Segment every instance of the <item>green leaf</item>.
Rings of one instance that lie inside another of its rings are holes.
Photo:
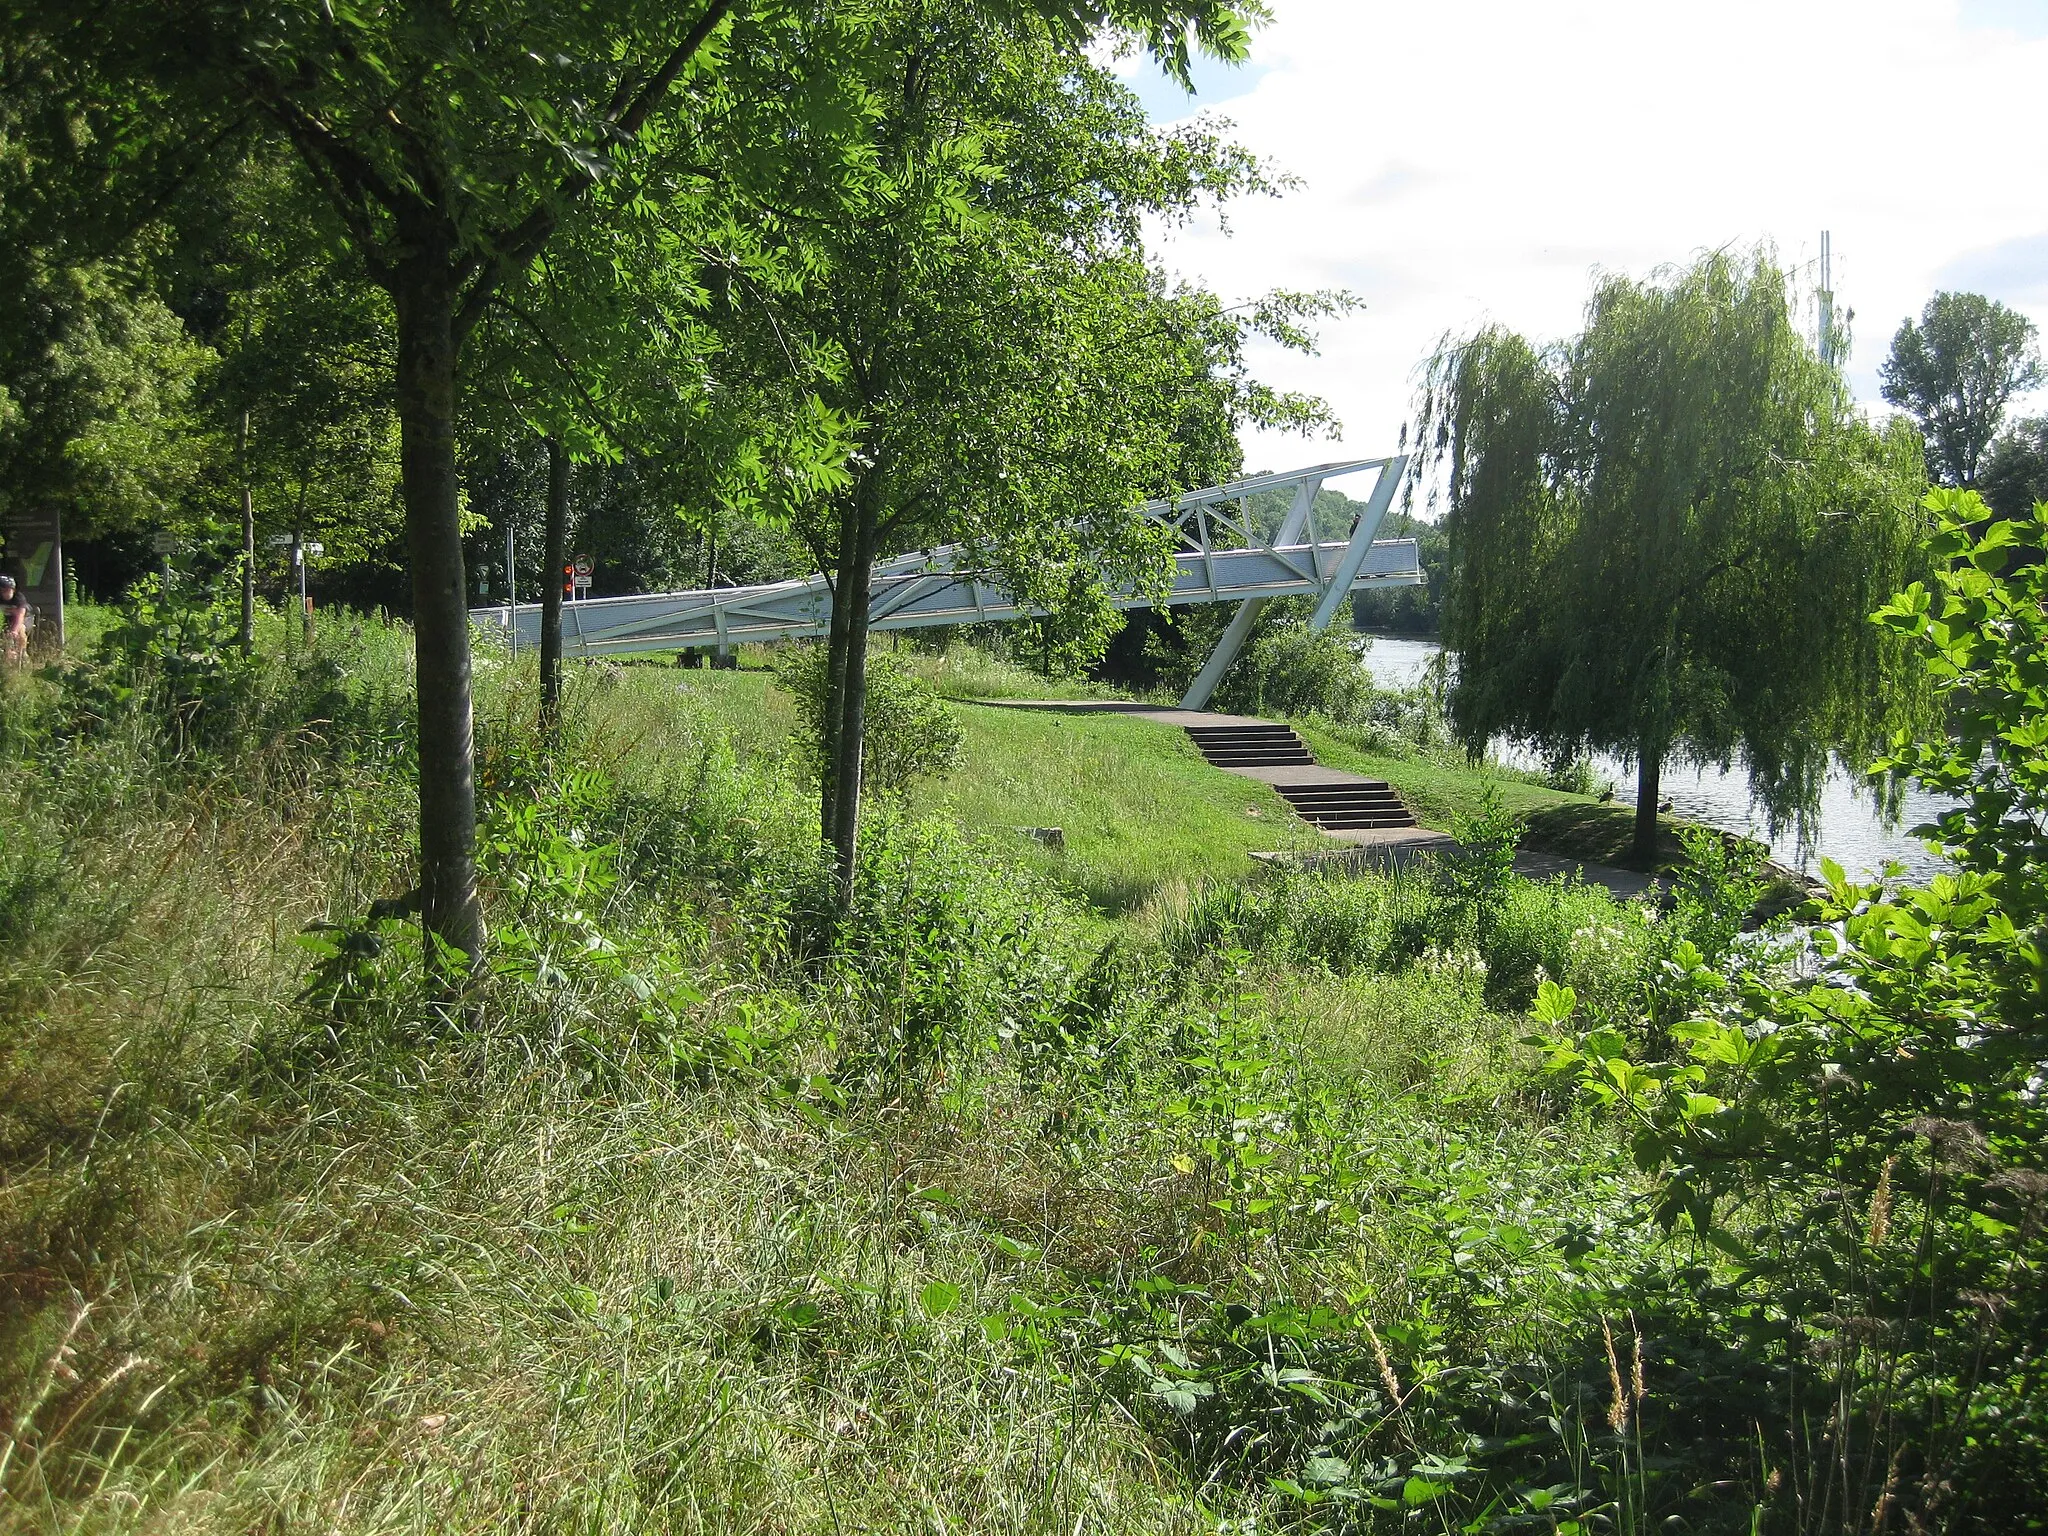
[[[1576,1010],[1578,998],[1574,989],[1546,978],[1540,984],[1531,1015],[1536,1022],[1553,1027],[1561,1026],[1569,1021]]]
[[[1351,1466],[1339,1456],[1326,1452],[1313,1455],[1306,1460],[1302,1469],[1302,1480],[1309,1484],[1322,1487],[1330,1487],[1347,1481],[1351,1475]]]
[[[1453,1491],[1453,1485],[1417,1476],[1410,1476],[1404,1483],[1401,1496],[1403,1504],[1411,1508],[1416,1508],[1430,1503]]]
[[[962,1290],[956,1285],[942,1281],[933,1281],[923,1287],[919,1294],[919,1304],[926,1316],[935,1319],[949,1314],[958,1308],[962,1299]]]

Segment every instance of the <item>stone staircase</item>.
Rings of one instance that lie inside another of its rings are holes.
[[[1207,760],[1216,767],[1245,773],[1269,784],[1302,819],[1324,831],[1414,828],[1419,822],[1388,783],[1319,767],[1303,739],[1282,723],[1187,725],[1188,734]]]
[[[1294,765],[1314,765],[1315,761],[1306,744],[1291,727],[1276,723],[1262,723],[1253,725],[1230,724],[1189,726],[1185,730],[1211,765],[1225,768]]]

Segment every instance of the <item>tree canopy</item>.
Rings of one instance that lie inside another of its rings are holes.
[[[1167,555],[1157,530],[1136,514],[1142,500],[1228,475],[1238,467],[1236,424],[1248,414],[1273,423],[1319,420],[1316,404],[1263,391],[1244,374],[1241,346],[1247,321],[1281,334],[1329,300],[1279,295],[1252,316],[1225,317],[1212,295],[1171,289],[1144,258],[1142,222],[1271,184],[1259,165],[1205,127],[1155,135],[1131,94],[1084,54],[1077,38],[1031,14],[1004,21],[926,0],[889,0],[854,11],[820,13],[789,60],[847,59],[838,79],[849,130],[837,159],[787,153],[737,156],[730,183],[794,281],[775,288],[745,274],[720,284],[711,313],[725,346],[719,373],[776,416],[814,432],[824,470],[756,510],[791,527],[834,586],[834,625],[821,721],[826,733],[821,819],[849,901],[860,812],[868,574],[877,558],[941,544],[963,544],[971,562],[1050,615],[1054,633],[1079,653],[1097,649],[1113,627],[1112,589],[1159,581]],[[799,78],[750,80],[717,132],[738,144],[801,144],[805,130]]]
[[[1746,257],[1717,253],[1643,281],[1612,275],[1597,283],[1579,336],[1543,347],[1496,326],[1441,348],[1428,369],[1420,413],[1425,447],[1448,465],[1450,573],[1442,634],[1458,665],[1449,704],[1459,733],[1474,751],[1503,734],[1564,758],[1595,747],[1638,765],[1636,857],[1653,858],[1661,767],[1666,760],[1745,764],[1756,799],[1774,827],[1811,817],[1832,752],[1867,761],[1920,697],[1897,643],[1872,628],[1866,616],[1913,573],[1923,479],[1911,428],[1870,429],[1853,413],[1838,374],[1821,363],[1794,326],[1782,272],[1762,250]]]
[[[706,0],[690,6],[635,0],[593,6],[564,0],[327,4],[288,0],[118,0],[83,11],[55,0],[33,0],[5,17],[9,46],[58,61],[56,97],[99,116],[118,151],[107,173],[124,184],[172,188],[253,139],[289,146],[339,239],[391,304],[400,470],[417,652],[422,912],[439,939],[476,958],[484,938],[476,881],[470,653],[457,440],[464,400],[493,383],[464,367],[464,352],[495,301],[527,276],[568,220],[601,221],[645,201],[591,195],[670,151],[688,159],[711,141],[696,128],[721,115],[746,122],[750,107],[784,115],[787,136],[747,138],[730,164],[699,160],[691,170],[701,198],[718,201],[728,172],[772,162],[848,183],[856,203],[898,170],[872,162],[865,96],[848,90],[843,51],[804,52],[829,32],[855,42],[891,15],[889,5],[816,8],[788,0]],[[1103,32],[1136,42],[1183,79],[1195,48],[1238,58],[1257,6],[1221,0],[987,0],[946,12],[962,30],[1035,25],[1073,52]],[[979,163],[971,137],[949,150],[956,177]],[[946,200],[917,199],[923,217],[950,218]],[[784,92],[771,100],[747,91],[772,78]]]
[[[1993,441],[2011,397],[2035,386],[2043,377],[2033,324],[2024,316],[1980,294],[1941,291],[1928,300],[1918,323],[1909,317],[1896,333],[1890,355],[1880,370],[1884,399],[1909,413],[1925,435],[1930,476],[1949,486],[1975,486],[1985,451]]]
[[[1978,473],[1978,487],[1986,504],[1999,516],[2008,519],[2025,517],[2037,503],[2048,502],[2048,417],[2035,417],[2017,421],[1999,436],[1987,453]]]

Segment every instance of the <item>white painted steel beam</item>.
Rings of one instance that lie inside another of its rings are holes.
[[[1382,470],[1372,504],[1389,502],[1407,460],[1395,458],[1318,466],[1289,474],[1260,476],[1145,506],[1144,514],[1173,528],[1181,544],[1165,606],[1260,599],[1308,593],[1320,594],[1325,608],[1354,589],[1422,584],[1415,540],[1373,541],[1379,518],[1361,517],[1349,540],[1320,543],[1304,540],[1316,488],[1327,478],[1371,468]],[[773,584],[573,601],[564,604],[564,654],[587,657],[821,636],[831,629],[831,595],[822,576]],[[986,572],[965,568],[961,547],[953,546],[878,563],[871,584],[870,628],[885,630],[1024,618],[1043,611],[1011,600]],[[1290,516],[1270,545],[1260,540],[1246,498],[1263,490],[1295,490]],[[519,645],[537,644],[541,611],[538,603],[473,609],[475,621],[515,631]],[[1124,608],[1153,607],[1153,596],[1127,592],[1113,599]],[[1231,628],[1251,626],[1242,610]]]

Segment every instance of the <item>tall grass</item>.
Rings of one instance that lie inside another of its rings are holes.
[[[1704,1256],[1635,1218],[1640,1183],[1620,1128],[1560,1103],[1523,1038],[1539,976],[1639,1032],[1662,928],[1583,886],[1380,877],[1209,883],[1164,923],[1108,920],[1080,889],[926,802],[877,807],[855,929],[834,922],[807,789],[786,762],[775,697],[660,668],[579,668],[558,752],[535,744],[529,674],[486,658],[478,673],[491,969],[455,1001],[426,985],[414,928],[371,907],[411,884],[401,638],[330,619],[315,644],[232,682],[233,711],[89,710],[115,673],[8,683],[0,794],[0,1310],[0,1527],[25,1530],[1080,1530],[1661,1528],[1667,1517],[1742,1526],[1772,1498],[1733,1423],[1775,1401],[1689,1299]],[[1605,1340],[1634,1350],[1639,1323],[1645,1388],[1616,1418]],[[1712,1367],[1727,1401],[1706,1419],[1686,1399]]]

